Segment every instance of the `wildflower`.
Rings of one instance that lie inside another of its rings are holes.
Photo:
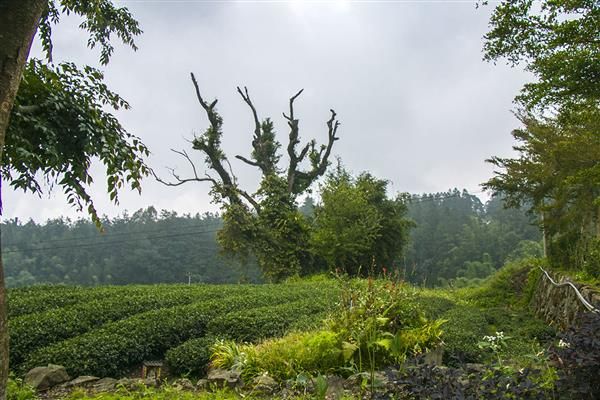
[[[570,348],[570,343],[566,342],[561,339],[560,338],[558,345],[559,348]]]

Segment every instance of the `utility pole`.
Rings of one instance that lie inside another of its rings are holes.
[[[189,272],[187,273],[188,281],[188,285],[191,285],[191,276],[192,276],[191,272]]]

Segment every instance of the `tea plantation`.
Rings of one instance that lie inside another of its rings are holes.
[[[82,288],[78,287],[34,287],[9,291],[10,335],[11,345],[10,362],[12,371],[22,373],[33,367],[50,363],[66,365],[71,375],[122,376],[146,359],[162,359],[171,348],[173,354],[188,341],[201,339],[207,336],[249,341],[285,334],[290,329],[304,328],[320,321],[325,313],[335,305],[339,290],[333,281],[271,285],[173,285]],[[187,362],[175,357],[175,369],[181,369]]]

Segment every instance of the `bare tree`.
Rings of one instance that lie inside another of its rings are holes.
[[[214,200],[221,203],[224,213],[225,226],[218,237],[226,252],[250,252],[257,257],[266,275],[276,280],[299,270],[302,256],[295,249],[302,247],[303,225],[296,221],[299,215],[295,201],[298,195],[302,194],[321,176],[326,172],[334,143],[338,140],[337,133],[340,124],[333,109],[327,122],[328,142],[319,147],[314,139],[300,147],[299,122],[294,112],[294,103],[304,90],[299,91],[289,99],[289,114],[283,113],[289,127],[288,141],[286,149],[289,160],[285,169],[280,168],[281,155],[280,151],[281,145],[276,139],[272,121],[268,118],[261,121],[247,88],[237,87],[237,91],[252,113],[254,125],[251,156],[235,155],[237,159],[260,170],[262,175],[261,185],[255,193],[250,193],[240,188],[228,158],[221,146],[223,119],[216,110],[217,99],[208,103],[202,96],[195,75],[190,74],[198,101],[208,118],[209,126],[204,133],[191,141],[192,148],[205,154],[205,163],[211,173],[198,174],[198,168],[185,150],[172,150],[185,159],[191,168],[191,176],[182,177],[171,168],[171,180],[164,179],[153,173],[157,180],[169,186],[178,186],[190,182],[209,182]],[[294,267],[279,266],[280,273],[272,273],[274,263],[294,263]],[[306,169],[301,168],[305,160],[310,164]],[[287,226],[284,233],[281,226],[285,220]]]

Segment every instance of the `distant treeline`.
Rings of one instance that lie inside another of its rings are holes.
[[[541,232],[534,219],[522,209],[505,209],[501,197],[493,197],[484,205],[479,198],[465,191],[454,189],[452,191],[414,196],[408,208],[408,216],[416,222],[416,227],[412,229],[409,247],[405,252],[406,258],[399,263],[405,272],[407,279],[414,283],[430,286],[453,284],[460,286],[470,281],[485,278],[509,260],[542,255]]]
[[[113,219],[104,219],[103,224],[104,233],[99,232],[91,221],[82,219],[75,221],[63,218],[48,220],[44,225],[31,221],[24,223],[15,219],[2,222],[2,247],[8,286],[21,286],[39,283],[59,283],[89,285],[139,283],[143,284],[196,282],[227,283],[243,281],[259,282],[261,274],[255,263],[241,265],[232,260],[220,256],[216,240],[216,232],[222,225],[220,218],[214,214],[179,215],[175,212],[163,211],[159,212],[153,207],[141,209],[130,215],[126,213]]]
[[[86,220],[52,219],[41,225],[31,220],[25,223],[16,219],[2,222],[2,246],[8,286],[15,287],[43,283],[59,283],[89,285],[143,283],[147,284],[185,282],[228,283],[243,281],[261,282],[261,272],[254,261],[242,264],[220,255],[215,235],[222,224],[221,219],[213,214],[183,215],[151,207],[103,221],[104,232],[100,233],[93,223]],[[523,210],[503,209],[502,200],[496,197],[484,204],[476,196],[456,190],[446,192],[412,196],[408,209],[408,215],[416,224],[411,233],[411,240],[401,259],[389,268],[414,283],[428,285],[462,284],[489,275],[509,259],[541,255],[541,233]],[[308,200],[300,210],[310,218],[314,202]]]

